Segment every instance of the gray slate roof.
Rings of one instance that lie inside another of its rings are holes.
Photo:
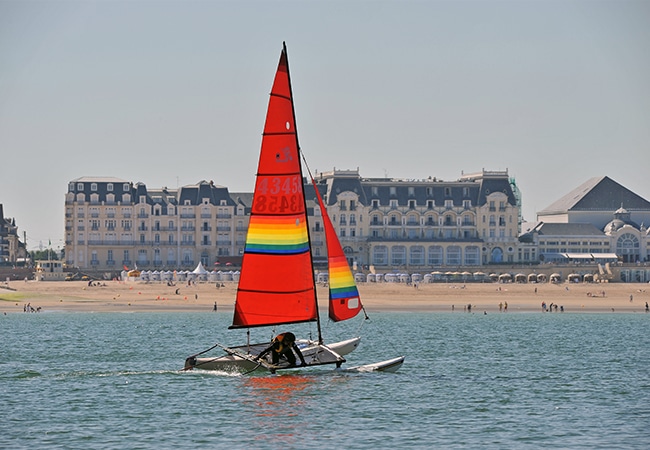
[[[614,211],[618,209],[622,206],[629,211],[639,210],[650,211],[650,202],[641,197],[618,183],[606,176],[595,177],[588,180],[538,213],[540,215],[563,213],[571,211]]]
[[[603,236],[604,232],[595,227],[593,224],[587,223],[549,223],[541,222],[532,230],[540,235],[549,236]]]

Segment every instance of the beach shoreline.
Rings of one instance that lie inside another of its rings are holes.
[[[542,312],[542,302],[548,308],[552,304],[558,306],[557,313],[563,308],[565,312],[610,312],[645,313],[645,302],[650,302],[650,283],[541,283],[537,284],[495,283],[421,283],[417,286],[398,283],[361,283],[358,287],[364,306],[368,312],[464,312],[471,303],[471,311],[476,313],[523,312]],[[216,283],[177,284],[170,286],[163,282],[117,281],[102,281],[90,283],[82,281],[14,281],[0,285],[0,314],[23,313],[28,304],[33,309],[40,307],[42,311],[105,312],[185,312],[214,311],[215,302],[220,312],[233,310],[237,284],[232,282]],[[318,286],[318,293],[321,308],[326,307],[328,295],[326,286]]]

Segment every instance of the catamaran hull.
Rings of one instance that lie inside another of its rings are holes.
[[[234,347],[231,349],[249,358],[245,358],[236,354],[228,354],[216,357],[189,358],[186,360],[185,369],[195,369],[225,371],[239,371],[244,372],[263,367],[252,359],[262,352],[269,345],[267,343],[246,346]],[[327,345],[319,345],[316,342],[307,340],[298,340],[297,344],[301,350],[308,366],[328,364],[334,364],[339,365],[346,361],[343,357],[357,348],[361,340],[360,336],[350,339]]]
[[[402,365],[405,359],[404,355],[399,357],[375,363],[353,367],[345,369],[345,371],[352,372],[369,372],[373,371],[392,372],[396,372]]]

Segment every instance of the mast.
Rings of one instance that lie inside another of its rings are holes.
[[[287,48],[285,40],[283,43],[283,51],[285,55],[287,68],[287,73],[292,109],[296,144],[299,156],[299,160],[302,153],[298,137],[298,132],[292,86]],[[321,328],[320,315],[318,305],[318,299],[316,285],[316,280],[313,268],[313,256],[311,252],[311,239],[309,226],[307,226],[307,234],[310,245],[309,258],[311,262],[314,294],[316,313],[316,320],[318,336],[318,343],[321,344],[323,343]],[[303,200],[307,225],[309,225],[308,218],[306,198],[303,191]],[[299,164],[301,181],[304,187],[303,177],[302,164]]]

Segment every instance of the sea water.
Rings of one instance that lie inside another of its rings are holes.
[[[359,373],[334,370],[329,366],[269,375],[259,371],[249,375],[201,371],[181,371],[185,357],[211,346],[216,340],[231,345],[243,343],[245,331],[228,329],[230,313],[80,313],[52,312],[0,315],[0,448],[138,449],[181,448],[203,446],[210,448],[314,448],[318,449],[429,448],[533,449],[542,448],[650,448],[650,314],[492,313],[378,313],[361,326],[362,344],[348,358],[347,367],[406,355],[406,361],[397,373]],[[353,336],[361,319],[339,324],[324,324],[324,333],[330,341]],[[303,325],[284,328],[300,333],[316,332],[313,325]]]

